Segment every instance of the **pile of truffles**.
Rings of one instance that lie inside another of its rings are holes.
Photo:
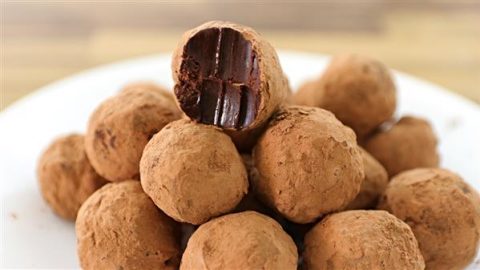
[[[364,269],[463,269],[474,260],[480,240],[480,197],[459,175],[438,167],[437,138],[427,120],[412,116],[405,116],[396,121],[396,88],[390,72],[382,63],[360,55],[337,55],[320,77],[304,84],[295,94],[291,92],[274,48],[253,29],[233,23],[215,21],[206,23],[185,33],[174,53],[172,64],[174,94],[156,85],[145,83],[128,85],[116,95],[100,104],[91,116],[85,135],[73,134],[55,140],[42,155],[38,164],[38,176],[41,192],[46,201],[59,216],[75,221],[78,256],[82,269]]]

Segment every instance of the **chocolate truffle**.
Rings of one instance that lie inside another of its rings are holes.
[[[247,148],[255,141],[251,138],[260,135],[255,130],[264,126],[272,114],[287,98],[290,92],[287,79],[284,75],[274,48],[254,30],[248,27],[228,22],[211,21],[190,30],[184,34],[174,53],[172,67],[175,85],[174,89],[178,104],[188,117],[200,123],[215,125],[224,129],[231,135],[239,148]]]
[[[55,139],[41,156],[38,163],[37,172],[40,189],[43,197],[56,214],[66,219],[75,220],[79,209],[83,202],[94,192],[107,182],[102,177],[98,175],[90,164],[85,152],[84,145],[84,135],[73,134]]]
[[[181,115],[170,93],[160,87],[150,84],[140,83],[128,86],[118,94],[102,103],[91,116],[86,137],[86,148],[87,154],[93,166],[99,174],[111,181],[121,181],[127,179],[139,179],[139,163],[143,149],[151,137],[171,121],[178,119]]]
[[[258,172],[258,178],[253,178],[254,189],[262,200],[273,207],[288,219],[297,223],[308,223],[325,214],[344,208],[358,193],[364,177],[364,170],[361,154],[356,143],[355,133],[336,119],[332,113],[319,108],[299,106],[291,106],[282,109],[274,116],[266,131],[255,145],[253,157],[255,166]]]
[[[360,139],[372,131],[378,126],[392,117],[396,107],[396,90],[388,68],[384,66],[381,62],[359,55],[350,54],[337,56],[333,58],[323,75],[318,79],[307,83],[299,89],[294,98],[295,104],[320,107],[333,112],[340,121],[346,125],[352,128]]]
[[[367,152],[363,148],[359,147],[361,152],[364,166],[365,177],[362,183],[359,194],[356,197],[347,207],[347,209],[367,209],[376,207],[379,196],[383,193],[386,188],[389,181],[387,172],[380,163]]]
[[[76,222],[77,250],[82,269],[174,269],[178,267],[180,254],[179,249],[179,229],[180,225],[176,223],[158,209],[143,191],[139,181],[129,180],[118,183],[111,183],[98,190],[82,205]]]
[[[211,218],[232,211],[247,192],[249,184],[245,167],[240,156],[230,138],[219,129],[213,126],[199,124],[185,119],[172,122],[155,135],[145,148],[140,164],[141,182],[143,189],[152,199],[156,205],[168,215],[178,221],[194,224],[202,224]]]
[[[398,122],[386,130],[382,130],[375,134],[365,142],[364,147],[368,152],[382,164],[387,171],[390,177],[406,170],[423,167],[438,167],[439,159],[436,148],[437,144],[437,139],[429,123],[425,120],[419,118],[407,116],[401,118]]]
[[[380,269],[385,270],[396,269],[423,270],[425,265],[415,237],[408,225],[385,211],[366,210],[353,210],[329,215],[319,223],[306,235],[305,242],[304,262],[308,270],[325,269],[352,269],[363,270]]]
[[[407,223],[411,228],[417,239],[428,269],[443,270],[464,269],[474,258],[479,245],[480,231],[480,199],[478,194],[457,175],[447,170],[436,168],[422,168],[403,172],[392,179],[380,201],[379,208],[390,212]]]
[[[212,220],[200,226],[190,239],[182,258],[180,269],[183,270],[193,269],[197,270],[206,269],[212,270],[235,269],[263,269],[267,270],[286,269],[297,269],[297,263],[298,255],[294,242],[276,221],[266,216],[253,211],[248,211],[239,213],[226,215]]]

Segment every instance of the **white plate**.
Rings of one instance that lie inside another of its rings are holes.
[[[75,246],[74,225],[59,218],[52,213],[39,194],[35,173],[37,159],[41,152],[56,136],[72,132],[81,132],[85,130],[89,115],[99,103],[116,92],[127,83],[140,80],[150,80],[171,88],[170,55],[157,55],[123,62],[94,69],[60,81],[45,87],[12,105],[0,114],[0,188],[2,232],[1,236],[0,267],[41,268],[78,268]],[[461,174],[471,185],[480,191],[480,107],[471,102],[439,87],[395,71],[395,77],[399,92],[399,104],[398,115],[411,114],[427,118],[431,121],[440,139],[439,149],[441,154],[443,166]],[[317,76],[325,67],[328,58],[323,56],[281,51],[280,56],[283,68],[295,90],[306,79]],[[477,257],[477,266],[472,265],[469,269],[478,268],[480,263]]]

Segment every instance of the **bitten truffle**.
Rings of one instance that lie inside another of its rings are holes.
[[[76,224],[77,244],[77,251],[82,269],[177,269],[180,257],[179,244],[180,240],[179,225],[159,210],[142,190],[140,182],[131,180],[118,183],[111,183],[98,190],[81,207]]]
[[[102,103],[91,116],[86,137],[86,151],[92,165],[100,175],[111,181],[120,181],[128,179],[139,179],[139,163],[143,149],[151,137],[170,122],[180,118],[181,114],[174,101],[171,94],[159,87],[151,84],[140,83],[130,85],[118,94]]]
[[[245,167],[240,156],[230,138],[219,129],[213,126],[200,124],[184,119],[171,123],[154,136],[145,149],[140,163],[141,181],[142,187],[160,209],[177,221],[195,224],[202,224],[211,218],[232,211],[247,192],[249,184]]]
[[[294,103],[301,105],[320,107],[333,112],[340,121],[354,130],[360,140],[382,123],[391,118],[396,108],[396,89],[389,71],[381,62],[359,55],[350,54],[337,56],[333,58],[323,75],[317,80],[308,82],[303,86],[299,90],[294,97]]]
[[[258,178],[254,178],[252,182],[254,189],[262,200],[273,207],[291,221],[298,223],[308,223],[325,214],[344,208],[358,193],[364,177],[364,170],[361,154],[356,143],[355,133],[335,118],[333,114],[320,108],[297,106],[290,106],[282,109],[274,116],[265,133],[261,136],[254,149],[253,156],[255,166],[258,172]]]
[[[66,219],[75,220],[78,211],[83,202],[94,192],[107,182],[95,172],[86,155],[84,148],[84,135],[74,134],[55,139],[42,155],[39,160],[37,170],[38,180],[43,197],[56,214]]]
[[[365,177],[362,183],[359,194],[356,197],[347,207],[347,209],[368,209],[376,207],[379,196],[383,193],[387,186],[389,181],[387,172],[380,163],[367,152],[363,148],[359,147],[361,152],[364,166]]]
[[[255,140],[251,138],[259,135],[258,129],[264,126],[272,114],[281,104],[285,102],[290,92],[287,79],[284,75],[274,48],[254,30],[248,27],[228,22],[211,21],[186,32],[174,53],[172,67],[175,85],[174,89],[178,104],[188,117],[200,123],[215,125],[226,130],[240,149],[251,147]]]
[[[197,270],[208,269],[212,270],[235,269],[263,269],[267,270],[286,269],[297,269],[297,263],[298,255],[294,242],[276,221],[266,216],[253,211],[248,211],[239,213],[226,215],[212,220],[200,226],[191,237],[182,258],[180,269],[185,270],[193,269]]]
[[[385,211],[366,210],[357,210],[338,213],[327,216],[306,235],[305,242],[304,262],[308,270],[325,269],[352,269],[363,270],[380,269],[384,270],[397,269],[423,270],[425,265],[415,237],[408,225]]]
[[[439,158],[436,147],[437,145],[437,139],[429,123],[425,120],[419,118],[408,116],[401,118],[398,122],[386,130],[380,131],[366,141],[364,147],[368,152],[382,164],[387,171],[390,177],[406,170],[423,167],[437,167],[439,162]]]
[[[417,239],[428,269],[442,270],[463,269],[474,259],[479,244],[480,232],[480,199],[478,194],[457,175],[447,170],[436,168],[423,168],[403,172],[392,179],[380,201],[379,208],[390,212],[407,223],[411,228]]]

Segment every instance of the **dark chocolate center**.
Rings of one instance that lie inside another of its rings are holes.
[[[179,82],[175,87],[175,93],[182,109],[189,117],[203,123],[227,128],[242,129],[248,127],[256,118],[258,103],[258,91],[260,83],[257,57],[250,41],[246,40],[241,33],[230,28],[210,28],[201,31],[194,35],[187,43],[184,48],[180,69]]]

